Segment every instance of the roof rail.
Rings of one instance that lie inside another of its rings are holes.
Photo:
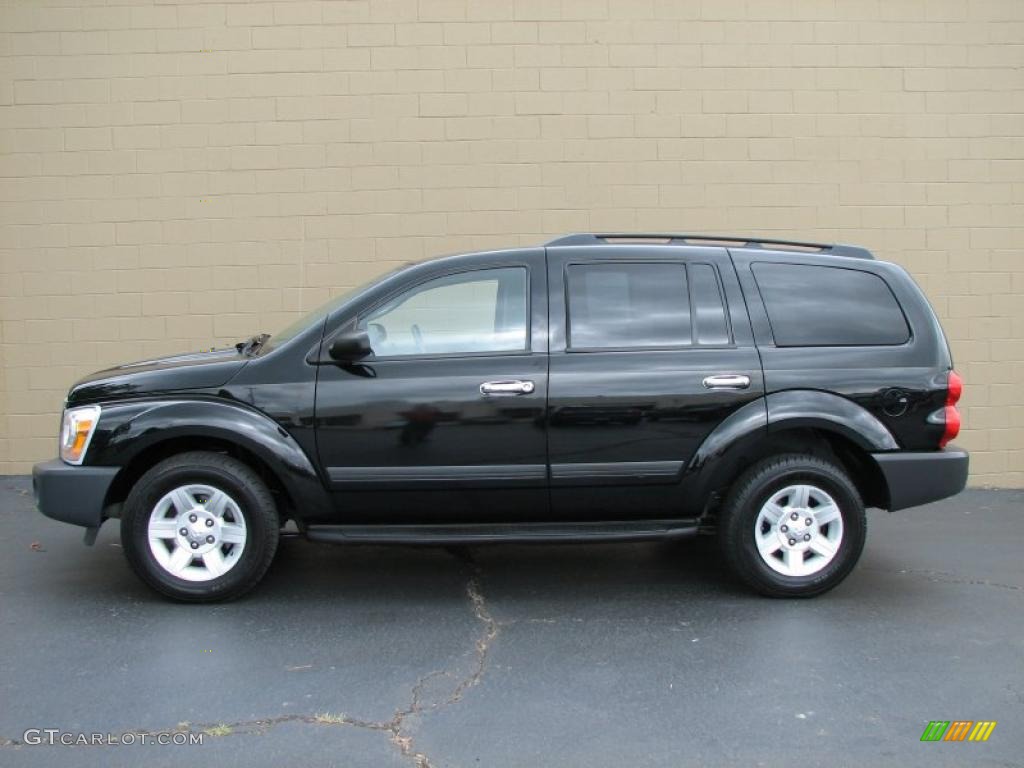
[[[736,248],[752,248],[795,251],[867,259],[874,259],[873,254],[867,249],[859,246],[840,244],[829,244],[738,236],[725,236],[701,234],[663,233],[577,233],[559,237],[546,243],[545,246],[592,245],[620,244],[655,241],[659,244],[672,245],[713,245]]]

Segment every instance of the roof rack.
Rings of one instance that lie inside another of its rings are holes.
[[[873,254],[867,249],[859,246],[783,240],[741,236],[725,236],[702,234],[660,233],[576,233],[559,237],[546,243],[545,246],[600,245],[638,243],[655,241],[659,244],[672,245],[706,245],[739,248],[754,248],[770,250],[785,250],[866,259],[874,259]]]

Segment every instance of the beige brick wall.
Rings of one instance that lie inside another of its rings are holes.
[[[46,2],[6,2],[0,18],[0,472],[17,473],[55,452],[56,420],[63,394],[75,377],[105,364],[226,342],[280,326],[297,312],[400,262],[455,250],[540,242],[556,233],[586,229],[671,230],[767,234],[857,242],[911,269],[940,312],[966,385],[964,444],[973,450],[974,483],[1024,487],[1024,2],[1013,0],[362,0],[236,3]]]

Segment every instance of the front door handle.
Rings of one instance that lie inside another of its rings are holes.
[[[710,389],[747,389],[750,385],[750,379],[748,376],[739,374],[721,374],[705,377],[702,382],[704,387]]]
[[[529,394],[533,393],[535,389],[535,385],[533,381],[525,380],[502,380],[482,383],[479,388],[481,394],[486,396],[491,395],[512,395]]]

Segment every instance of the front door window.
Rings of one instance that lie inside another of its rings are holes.
[[[374,356],[378,358],[418,355],[478,354],[523,351],[528,350],[527,315],[527,270],[518,266],[465,272],[433,279],[411,289],[374,310],[360,320],[359,326],[369,334]]]

